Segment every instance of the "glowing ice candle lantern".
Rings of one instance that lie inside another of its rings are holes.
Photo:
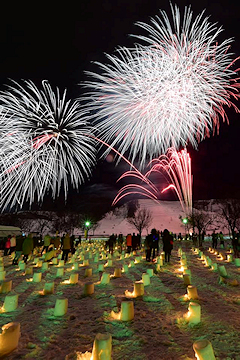
[[[7,271],[0,271],[0,281],[1,281],[5,280],[6,272]]]
[[[235,258],[234,261],[235,266],[240,267],[240,258]]]
[[[153,276],[153,269],[147,269],[146,271],[150,278]]]
[[[19,270],[24,271],[26,269],[26,265],[24,261],[19,261],[18,266],[19,266]]]
[[[83,261],[82,267],[83,266],[89,266],[89,261],[90,260],[86,259],[84,260]]]
[[[113,259],[109,259],[108,262],[103,266],[106,267],[111,267],[113,265],[112,260]]]
[[[133,292],[129,292],[127,289],[125,292],[126,297],[134,298],[136,297],[143,296],[144,294],[144,284],[142,280],[140,281],[136,281],[134,284],[134,288]]]
[[[87,277],[91,277],[92,275],[92,268],[87,268],[86,267],[84,276]]]
[[[60,298],[56,300],[54,311],[54,316],[63,316],[67,313],[68,305],[68,299],[66,298]]]
[[[59,260],[58,266],[60,267],[64,267],[65,263],[64,264],[64,260]]]
[[[54,282],[49,282],[48,284],[48,282],[44,284],[44,288],[43,293],[44,295],[53,294],[54,292]]]
[[[122,268],[122,272],[126,273],[127,272],[129,271],[128,265],[126,264],[124,264]]]
[[[159,267],[163,266],[163,259],[160,257],[158,257],[157,260],[157,265],[161,266]]]
[[[6,296],[4,302],[2,309],[3,312],[11,312],[16,310],[18,306],[18,294],[10,294]]]
[[[1,286],[1,290],[0,292],[3,293],[9,293],[12,289],[12,280],[6,280],[2,282]]]
[[[191,276],[188,274],[183,274],[183,279],[184,285],[191,285]]]
[[[36,265],[38,267],[42,267],[43,262],[40,260],[39,259]]]
[[[32,275],[33,273],[33,267],[27,267],[25,271],[25,275]]]
[[[75,273],[70,275],[70,279],[69,280],[70,284],[77,284],[78,282],[78,273]]]
[[[12,352],[15,348],[17,348],[20,336],[20,323],[15,322],[11,322],[2,326],[2,332],[0,335],[0,355],[1,357],[7,355]]]
[[[122,273],[121,268],[115,268],[114,271],[114,277],[118,278],[122,276]]]
[[[214,360],[216,359],[214,353],[211,343],[208,340],[204,339],[203,340],[199,340],[194,342],[193,347],[195,354],[195,358],[196,356],[197,360]]]
[[[227,277],[227,273],[226,269],[224,265],[219,265],[218,268],[219,275],[223,277]]]
[[[129,264],[129,267],[134,267],[135,265],[135,263],[132,259]]]
[[[55,265],[59,264],[58,263],[58,259],[57,258],[53,258],[52,260],[52,264]]]
[[[62,267],[57,269],[56,277],[62,277],[64,274],[64,268]]]
[[[200,323],[201,319],[201,307],[198,303],[190,302],[189,304],[187,316],[186,315],[189,325],[195,325],[199,323]]]
[[[227,261],[229,262],[233,262],[233,255],[232,254],[228,254],[227,257]]]
[[[94,263],[98,263],[99,259],[99,258],[97,254],[94,258]]]
[[[99,272],[102,271],[100,272],[104,271],[104,265],[103,264],[99,264],[98,266],[98,270]]]
[[[72,268],[72,270],[76,270],[75,271],[79,270],[79,266],[78,262],[74,262]]]
[[[98,333],[95,338],[93,348],[91,360],[110,360],[113,358],[111,357],[112,351],[112,336],[109,334],[104,334]]]
[[[217,263],[212,263],[211,269],[214,271],[217,271],[218,270],[218,266]]]
[[[110,281],[110,274],[103,272],[101,279],[101,284],[105,284],[104,285],[109,283]]]
[[[42,277],[42,273],[34,273],[33,276],[33,282],[37,283],[40,282],[41,282]]]
[[[115,313],[113,310],[111,313],[111,317],[115,319],[115,320],[130,321],[134,318],[134,306],[133,301],[123,301],[121,304],[121,310],[119,313]]]
[[[187,296],[189,300],[196,300],[200,297],[198,295],[197,288],[195,286],[189,285],[188,284],[187,291]]]
[[[90,282],[86,283],[84,285],[84,295],[92,295],[94,292],[94,283]]]
[[[46,262],[45,261],[42,265],[42,271],[44,271],[48,270],[48,263]]]
[[[145,273],[142,274],[142,279],[144,286],[146,286],[150,285],[150,278],[149,274]]]

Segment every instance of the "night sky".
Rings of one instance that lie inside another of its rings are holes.
[[[83,91],[79,84],[87,78],[83,71],[98,69],[90,62],[95,61],[105,62],[105,53],[113,53],[115,48],[120,45],[131,46],[134,40],[130,38],[128,34],[136,34],[140,31],[134,23],[138,21],[149,22],[150,17],[157,15],[160,9],[167,11],[170,17],[170,7],[168,1],[145,0],[82,0],[78,2],[57,2],[55,7],[51,5],[44,7],[41,2],[33,3],[31,8],[25,7],[21,1],[17,6],[8,2],[1,17],[0,28],[1,50],[0,87],[4,90],[4,84],[9,84],[9,78],[16,80],[29,79],[40,86],[42,80],[47,79],[53,86],[57,86],[61,89],[67,88],[69,96],[73,98],[80,96]],[[195,199],[219,198],[227,196],[240,197],[240,167],[239,163],[240,153],[239,135],[240,131],[240,115],[229,109],[227,113],[231,125],[220,124],[220,134],[203,141],[199,146],[198,151],[189,148],[192,158],[194,185],[193,191]],[[206,9],[205,15],[210,16],[210,22],[216,22],[224,28],[222,39],[234,37],[235,41],[232,46],[235,57],[240,56],[240,33],[239,29],[240,11],[240,2],[236,6],[236,1],[203,1],[177,1],[182,10],[184,5],[191,5],[195,15]],[[107,188],[114,197],[116,180],[126,168],[123,164],[116,168],[114,164],[101,160],[98,165],[90,182],[79,191],[87,193],[94,191],[100,196]]]

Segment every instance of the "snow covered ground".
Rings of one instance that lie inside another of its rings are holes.
[[[182,247],[186,255],[188,266],[192,275],[192,284],[197,287],[199,297],[197,301],[201,307],[201,323],[190,327],[183,318],[188,310],[189,301],[182,301],[187,291],[180,270],[180,260],[177,249],[180,243],[175,243],[170,265],[164,265],[158,273],[154,263],[147,263],[143,257],[140,263],[131,262],[140,254],[121,259],[116,253],[111,266],[103,268],[105,272],[112,275],[116,267],[132,264],[128,271],[118,278],[112,277],[108,285],[98,284],[103,272],[98,271],[99,264],[106,264],[107,260],[94,261],[90,254],[96,252],[96,244],[87,245],[83,248],[79,248],[74,261],[79,264],[78,270],[73,270],[70,262],[64,266],[65,274],[60,278],[56,276],[58,266],[50,264],[48,270],[33,267],[33,272],[42,272],[42,280],[39,284],[31,282],[32,275],[27,275],[12,265],[9,258],[4,258],[6,280],[12,280],[12,292],[19,295],[18,308],[13,312],[0,314],[0,326],[12,321],[21,322],[21,335],[18,348],[7,357],[8,360],[30,359],[47,360],[87,359],[79,354],[92,351],[94,339],[97,333],[110,333],[112,337],[112,360],[149,360],[156,359],[171,360],[175,359],[194,360],[193,342],[199,339],[208,339],[212,344],[217,360],[240,360],[240,344],[239,340],[240,328],[239,314],[240,304],[239,285],[233,287],[230,282],[235,279],[240,284],[240,269],[233,263],[221,260],[206,247],[204,253],[211,258],[214,263],[225,266],[227,273],[226,283],[219,283],[219,274],[204,265],[203,261],[190,248],[188,242],[183,242]],[[115,320],[110,316],[111,310],[120,311],[121,302],[125,300],[125,290],[132,291],[134,282],[140,280],[147,269],[154,269],[154,274],[142,297],[133,299],[134,307],[134,319],[129,322]],[[53,309],[57,298],[68,298],[68,313],[61,317],[53,317]],[[54,293],[44,296],[39,294],[46,282],[54,282]],[[83,293],[84,285],[92,281],[95,285],[94,294],[85,297]],[[89,259],[89,266],[92,270],[92,277],[85,277],[85,268],[82,256]],[[78,282],[74,285],[62,283],[73,273],[78,274]],[[6,294],[0,294],[0,300],[3,304]],[[35,266],[31,260],[27,267]],[[227,252],[223,250],[225,260]]]

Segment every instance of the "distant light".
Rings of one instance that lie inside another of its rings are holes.
[[[85,223],[85,227],[86,225],[88,227],[90,224],[89,220],[88,222],[87,220]]]
[[[185,224],[189,223],[188,222],[188,219],[186,218],[185,218],[181,221]]]

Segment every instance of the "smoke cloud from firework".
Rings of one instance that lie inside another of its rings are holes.
[[[62,95],[57,87],[55,93],[47,81],[42,81],[42,89],[38,89],[31,81],[25,81],[23,85],[14,82],[8,89],[0,94],[0,102],[2,106],[2,115],[0,119],[0,159],[1,209],[17,206],[21,207],[27,200],[30,204],[34,201],[42,202],[44,195],[49,192],[53,198],[59,195],[61,187],[67,197],[69,183],[76,189],[91,173],[91,169],[95,161],[95,152],[94,141],[92,137],[92,129],[87,123],[78,101],[71,101],[66,99],[66,89]]]
[[[135,49],[119,48],[115,55],[107,55],[110,64],[96,63],[99,69],[97,73],[88,72],[89,80],[84,84],[89,89],[84,97],[86,101],[86,109],[89,113],[89,118],[95,118],[99,132],[103,140],[115,147],[123,154],[128,154],[132,162],[138,158],[141,168],[150,160],[166,152],[168,148],[173,147],[177,149],[190,143],[195,147],[202,140],[216,129],[218,130],[221,118],[228,121],[225,108],[232,106],[238,111],[232,100],[238,100],[239,80],[233,66],[236,60],[228,50],[233,39],[228,39],[219,44],[216,40],[222,29],[215,24],[210,23],[203,12],[194,19],[190,7],[186,8],[182,18],[177,6],[171,6],[172,14],[172,20],[168,18],[166,12],[161,11],[160,16],[151,20],[151,24],[137,23],[146,32],[146,36],[136,35],[137,40],[144,41],[144,45],[136,44]]]

